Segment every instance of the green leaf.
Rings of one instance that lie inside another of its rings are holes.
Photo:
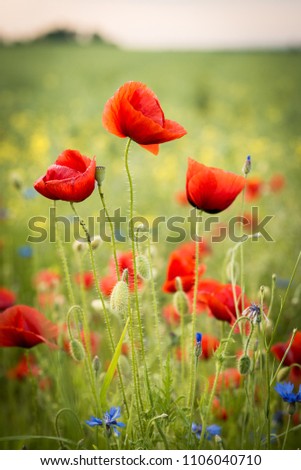
[[[108,388],[109,387],[114,375],[117,365],[125,335],[128,327],[129,322],[129,318],[128,318],[118,343],[115,350],[114,354],[109,367],[105,375],[104,379],[100,393],[100,401],[102,406],[104,406],[105,405],[106,395]]]

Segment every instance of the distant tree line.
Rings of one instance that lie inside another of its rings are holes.
[[[58,28],[46,32],[32,39],[19,40],[15,41],[10,41],[9,44],[48,43],[46,42],[55,43],[63,42],[68,43],[78,43],[82,44],[89,43],[96,43],[105,45],[110,46],[116,46],[110,42],[106,40],[100,35],[96,33],[89,34],[85,33],[81,33],[71,30],[62,28]],[[0,37],[0,44],[5,45],[7,44],[7,41]]]

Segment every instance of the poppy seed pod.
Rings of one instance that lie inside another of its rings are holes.
[[[101,237],[98,235],[94,237],[91,240],[91,246],[93,250],[95,250],[101,245],[102,241]]]
[[[95,174],[95,178],[97,182],[98,186],[101,186],[103,181],[104,181],[105,177],[105,172],[106,168],[103,166],[96,166]]]

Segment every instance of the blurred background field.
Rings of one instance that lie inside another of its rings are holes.
[[[261,240],[247,243],[245,253],[246,291],[250,299],[258,300],[259,285],[270,285],[272,273],[277,273],[279,293],[283,294],[300,249],[301,86],[301,54],[300,50],[265,52],[133,52],[99,44],[38,43],[0,48],[1,193],[1,238],[0,242],[1,274],[0,283],[16,292],[18,302],[38,307],[33,281],[34,273],[47,267],[60,272],[55,245],[47,240],[42,243],[28,244],[28,220],[34,216],[47,217],[51,202],[34,193],[33,184],[64,149],[73,148],[90,157],[96,156],[97,164],[106,166],[106,178],[103,186],[110,213],[120,207],[125,214],[128,206],[128,191],[122,162],[125,141],[108,134],[102,127],[101,117],[104,104],[120,85],[129,80],[144,82],[156,93],[167,118],[177,121],[186,128],[187,134],[183,139],[162,145],[156,157],[136,145],[131,146],[131,166],[134,174],[136,197],[135,212],[151,221],[158,216],[188,215],[189,207],[178,205],[176,193],[185,189],[187,156],[206,164],[239,173],[248,154],[252,156],[252,176],[257,176],[267,183],[274,174],[283,174],[285,183],[281,192],[265,192],[253,205],[259,206],[260,217],[272,214],[273,218],[266,228],[275,242]],[[33,404],[24,410],[24,397],[30,395],[30,384],[21,389],[6,381],[6,369],[16,352],[1,349],[0,390],[1,402],[6,403],[1,412],[1,435],[34,434],[33,425],[30,419]],[[160,289],[165,277],[168,256],[176,244],[163,242],[168,230],[162,225],[154,263],[158,271],[156,283]],[[224,260],[231,240],[213,245],[213,255],[208,259],[207,276],[225,279]],[[293,327],[301,329],[300,304],[289,304],[279,340],[286,341]],[[83,217],[98,214],[99,200],[96,193],[77,207]],[[96,253],[99,275],[107,274],[107,262],[110,256],[109,244]],[[45,428],[51,429],[50,416],[56,405],[43,398],[43,403],[36,404],[33,412],[49,407],[45,421]],[[240,212],[240,201],[236,201],[229,213],[220,215],[221,223]],[[58,202],[58,215],[72,216],[68,203]],[[68,249],[71,264],[76,270],[70,243]],[[300,269],[291,293],[297,289],[300,278]],[[168,302],[168,295],[161,293],[161,305]],[[129,245],[120,243],[119,249],[129,249]],[[66,400],[73,400],[74,388]]]
[[[248,267],[253,282],[274,271],[287,278],[300,247],[300,212],[299,208],[301,148],[300,124],[301,120],[301,56],[299,51],[283,52],[216,53],[186,52],[129,52],[99,45],[80,47],[73,44],[39,44],[1,48],[1,178],[1,227],[3,244],[2,256],[18,263],[17,248],[26,244],[28,219],[33,216],[48,216],[48,201],[34,193],[32,186],[34,182],[65,148],[76,148],[89,157],[96,156],[97,164],[106,166],[105,194],[111,211],[120,207],[123,213],[127,210],[127,189],[122,160],[125,142],[110,135],[103,129],[101,121],[102,110],[106,101],[123,82],[130,80],[142,81],[155,91],[167,117],[179,122],[187,129],[187,137],[162,146],[157,158],[137,146],[132,147],[131,164],[134,172],[137,195],[136,213],[152,220],[156,216],[187,215],[188,207],[179,207],[174,194],[185,189],[187,157],[191,157],[203,163],[239,173],[247,155],[252,155],[252,175],[268,182],[273,174],[280,173],[285,177],[285,188],[279,193],[264,195],[252,205],[259,205],[261,215],[274,215],[273,220],[266,226],[275,243],[256,242],[256,263],[251,262]],[[53,247],[43,243],[32,247],[38,266],[47,265],[53,257]],[[6,266],[3,281],[20,289],[20,300],[24,300],[19,276],[24,271]],[[95,196],[82,204],[82,215],[98,215],[99,199]],[[72,215],[68,204],[58,203],[60,213]],[[14,186],[14,179],[21,180],[22,188],[19,192]],[[237,214],[240,207],[238,202],[232,213]],[[172,247],[161,247],[168,252]]]

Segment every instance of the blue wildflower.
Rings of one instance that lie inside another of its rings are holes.
[[[24,198],[25,199],[29,199],[27,200],[34,199],[36,196],[37,198],[38,193],[34,188],[30,187],[28,187],[23,190],[22,194]]]
[[[202,333],[198,332],[196,334],[196,341],[195,352],[195,356],[198,358],[202,353],[202,343],[201,345],[202,339]]]
[[[30,258],[32,256],[33,252],[32,248],[30,246],[26,245],[22,246],[21,245],[18,249],[18,253],[20,257],[26,258]]]
[[[209,440],[216,435],[220,435],[221,433],[221,427],[217,425],[214,424],[207,427],[205,433],[205,437],[208,441]],[[200,439],[202,431],[202,425],[199,425],[195,423],[192,423],[192,425],[191,429],[198,439]]]
[[[196,342],[197,344],[201,344],[202,338],[202,334],[199,332],[197,332],[196,335]]]
[[[127,426],[122,422],[117,422],[117,420],[120,416],[120,407],[111,407],[110,410],[104,413],[103,419],[100,419],[96,417],[92,416],[90,420],[86,420],[87,424],[92,427],[105,425],[107,433],[111,434],[112,430],[117,437],[121,434],[117,428],[118,427],[122,427],[120,428]]]
[[[242,313],[242,315],[247,317],[255,323],[260,323],[261,321],[261,312],[262,314],[261,308],[260,306],[254,303],[253,302],[250,306],[245,309]],[[265,319],[266,317],[263,311]]]
[[[294,404],[297,402],[301,402],[301,384],[299,387],[299,391],[296,393],[293,392],[294,386],[295,385],[289,382],[285,382],[283,383],[277,383],[274,389],[281,396],[284,401],[290,403],[290,404]]]

